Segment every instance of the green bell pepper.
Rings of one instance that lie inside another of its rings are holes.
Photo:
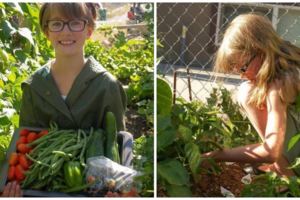
[[[70,161],[64,164],[64,178],[65,180],[67,185],[71,188],[83,185],[83,172],[82,168],[80,164],[80,162],[74,161]]]

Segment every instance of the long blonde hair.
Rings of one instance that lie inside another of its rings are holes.
[[[279,94],[283,102],[288,104],[294,102],[300,88],[300,48],[297,47],[279,37],[268,18],[257,14],[243,14],[236,17],[229,25],[225,32],[221,45],[216,54],[215,64],[214,67],[216,72],[230,72],[234,70],[237,57],[250,57],[254,55],[260,56],[262,60],[262,64],[256,76],[255,87],[251,90],[248,103],[252,104],[258,107],[262,106],[265,102],[269,84],[278,79],[281,83],[281,88]]]

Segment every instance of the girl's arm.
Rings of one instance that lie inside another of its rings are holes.
[[[255,106],[248,103],[249,95],[250,92],[254,86],[250,81],[249,81],[242,83],[239,87],[237,98],[238,102],[242,109],[246,114],[249,120],[259,135],[262,141],[266,140],[265,139],[265,133],[267,121],[268,114],[266,106],[263,108],[258,108]]]
[[[253,144],[239,147],[231,149],[227,149],[220,151],[209,152],[203,155],[205,157],[209,157],[213,158],[217,161],[242,162],[252,163],[255,162],[262,162],[271,163],[275,162],[279,159],[282,154],[285,133],[286,123],[286,111],[287,107],[281,100],[278,93],[278,88],[275,84],[270,87],[267,97],[267,121],[265,131],[265,140],[261,143]]]

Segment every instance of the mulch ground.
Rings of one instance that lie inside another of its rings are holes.
[[[198,185],[194,185],[194,190],[195,196],[210,197],[221,197],[225,196],[221,193],[221,187],[222,187],[228,190],[232,193],[233,193],[235,197],[239,197],[241,192],[243,189],[244,185],[241,181],[242,178],[247,175],[243,170],[243,165],[240,165],[235,163],[228,165],[224,163],[220,163],[218,164],[221,170],[221,172],[217,174],[202,174],[201,177],[201,181]]]
[[[126,116],[125,123],[126,121],[126,131],[132,134],[134,138],[137,138],[141,136],[142,135],[146,135],[151,134],[151,130],[153,130],[148,128],[150,127],[147,127],[147,123],[145,118],[138,114],[136,110],[130,107],[129,106],[125,114]]]
[[[221,192],[221,186],[226,189],[233,193],[235,197],[239,197],[243,189],[244,185],[241,181],[242,178],[248,174],[244,172],[243,167],[245,166],[238,164],[234,163],[230,165],[226,165],[225,163],[218,163],[219,166],[221,170],[222,171],[216,174],[209,173],[211,174],[201,174],[201,179],[200,177],[201,182],[193,185],[192,189],[193,195],[193,197],[224,197],[224,196]],[[166,191],[158,184],[157,191],[158,189],[158,197],[167,197]]]

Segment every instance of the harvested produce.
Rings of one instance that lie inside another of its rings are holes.
[[[76,192],[81,191],[91,186],[96,181],[85,182],[84,174],[86,165],[86,160],[91,157],[104,156],[120,164],[120,159],[119,150],[117,142],[117,132],[115,115],[111,112],[107,112],[105,119],[105,130],[91,128],[88,133],[80,129],[76,130],[60,130],[55,123],[52,123],[49,130],[43,130],[39,132],[26,129],[20,130],[20,137],[16,143],[17,152],[11,154],[9,162],[11,166],[8,173],[8,180],[16,180],[21,183],[22,189],[31,189],[51,191],[70,192]]]
[[[117,138],[117,137],[116,118],[112,112],[107,112],[105,118],[105,122],[106,140],[106,157],[118,163],[120,163],[120,159],[118,147]]]
[[[83,172],[82,167],[80,163],[81,162],[73,161],[69,161],[64,164],[64,176],[66,183],[70,188],[79,186],[83,185]]]
[[[104,156],[104,152],[105,138],[105,133],[102,129],[98,129],[93,132],[90,133],[90,137],[88,143],[86,153],[86,160],[89,158],[97,156]]]
[[[15,180],[19,182],[22,182],[25,178],[25,174],[26,172],[30,167],[32,163],[26,156],[26,154],[30,152],[32,148],[29,144],[29,143],[34,141],[37,139],[38,133],[31,131],[27,129],[21,129],[19,133],[19,138],[16,143],[16,147],[17,151],[10,154],[9,160],[8,179],[9,181],[13,181]]]
[[[72,171],[64,170],[64,165],[66,169],[76,169],[70,167],[74,165],[68,164],[69,163],[78,163],[81,167],[85,166],[84,156],[86,149],[86,144],[88,138],[83,130],[60,130],[56,127],[51,127],[48,133],[29,144],[30,147],[34,147],[32,151],[28,154],[26,154],[27,158],[33,162],[32,166],[30,168],[26,173],[26,177],[22,184],[22,188],[41,189],[46,187],[48,191],[61,191],[73,187],[73,185],[68,183],[75,183],[70,180],[70,175],[75,173],[71,173],[68,175],[64,173],[70,172]],[[82,182],[74,181],[80,185]]]

